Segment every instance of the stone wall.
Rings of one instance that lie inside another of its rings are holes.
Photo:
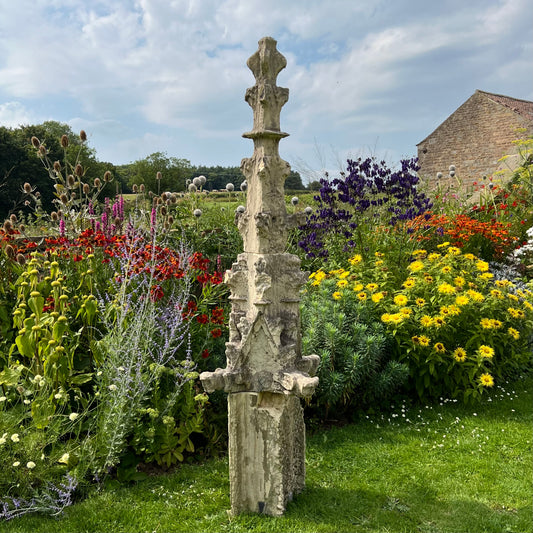
[[[449,165],[456,166],[456,175],[460,180],[463,187],[467,187],[485,176],[490,177],[497,171],[506,170],[509,175],[509,167],[516,168],[518,160],[517,155],[499,163],[497,162],[503,155],[516,154],[516,148],[512,141],[533,134],[533,122],[508,107],[490,99],[490,95],[481,91],[477,92],[463,104],[432,133],[418,145],[419,175],[423,181],[429,182],[430,186],[437,184],[436,175],[441,172],[447,180]],[[527,133],[517,134],[517,128],[526,128]]]

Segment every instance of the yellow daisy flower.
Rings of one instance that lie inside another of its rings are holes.
[[[344,279],[342,279],[337,282],[337,287],[341,288],[345,288],[348,284],[348,281]]]
[[[503,294],[500,290],[496,289],[492,289],[490,292],[491,295],[496,298],[501,299],[503,298]]]
[[[460,314],[461,313],[461,309],[456,305],[454,304],[452,304],[448,306],[448,311],[451,316],[455,316]]]
[[[400,323],[404,320],[405,316],[400,313],[395,313],[390,315],[390,319],[389,321],[395,324],[399,324]]]
[[[484,387],[491,387],[494,385],[494,381],[493,377],[489,374],[485,373],[480,376],[480,384]]]
[[[359,292],[364,289],[364,285],[362,283],[358,282],[353,287],[354,292]]]
[[[420,307],[424,306],[426,302],[425,299],[421,298],[417,298],[415,301],[416,305]]]
[[[460,249],[458,247],[452,246],[448,248],[447,253],[450,255],[460,255],[461,253]]]
[[[496,280],[495,283],[496,286],[501,288],[505,288],[506,287],[510,284],[509,280]]]
[[[478,350],[479,354],[483,357],[490,359],[494,356],[494,350],[492,347],[485,345],[481,345]]]
[[[361,301],[363,301],[367,299],[367,294],[364,292],[360,292],[357,294],[357,298]]]
[[[489,266],[488,262],[480,260],[476,262],[476,267],[479,271],[483,272],[487,272],[489,268]]]
[[[358,264],[362,261],[362,256],[359,254],[357,254],[355,255],[349,259],[349,263],[354,266]]]
[[[441,316],[437,316],[433,318],[433,326],[438,327],[442,327],[446,322],[445,323],[445,318]]]
[[[468,254],[464,254],[463,257],[469,260],[475,260],[477,259],[475,255],[471,253],[466,253]]]
[[[455,303],[459,306],[463,306],[468,304],[470,300],[469,299],[467,296],[463,295],[460,295],[456,297]]]
[[[430,316],[426,315],[425,315],[420,318],[420,322],[423,327],[428,327],[432,326],[433,322],[433,320]]]
[[[447,265],[443,267],[442,266],[441,272],[445,274],[449,274],[452,270],[453,269],[449,266]]]
[[[492,328],[491,321],[489,318],[483,318],[480,320],[480,324],[483,329],[490,329]]]
[[[454,294],[455,292],[455,287],[448,283],[444,282],[445,283],[441,283],[438,287],[438,291],[442,294]]]
[[[508,333],[516,340],[518,340],[520,337],[520,333],[515,329],[511,327],[508,328]]]
[[[459,287],[460,287],[464,286],[466,282],[464,277],[460,276],[459,276],[454,279],[454,284]]]
[[[442,256],[438,253],[430,253],[428,256],[428,260],[431,262],[433,262]]]
[[[340,300],[342,298],[342,294],[339,292],[334,292],[332,296],[335,300]]]
[[[467,293],[474,302],[480,302],[484,300],[485,299],[483,295],[479,292],[472,289],[471,289],[467,291]]]
[[[407,303],[408,302],[408,298],[404,295],[403,294],[399,294],[394,297],[394,303],[399,306],[405,306]]]
[[[407,289],[409,289],[413,288],[416,284],[416,280],[413,278],[408,278],[403,284],[402,286]]]
[[[454,359],[458,362],[463,362],[466,360],[467,356],[466,352],[463,348],[459,347],[454,350],[453,355]]]
[[[417,260],[409,264],[407,268],[412,272],[418,272],[424,269],[424,263],[421,261]]]
[[[426,347],[428,346],[430,342],[430,338],[424,335],[420,335],[418,338],[419,340],[419,344],[422,346]]]
[[[378,284],[374,283],[370,283],[366,285],[366,287],[369,291],[373,292],[378,289]]]
[[[439,353],[445,353],[446,350],[444,345],[440,342],[437,342],[434,346],[434,350]]]
[[[378,303],[380,301],[384,298],[384,293],[382,292],[378,292],[373,294],[372,294],[371,298],[374,303]]]

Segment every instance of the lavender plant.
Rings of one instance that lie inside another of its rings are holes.
[[[148,275],[131,274],[131,257],[126,252],[123,256],[119,290],[111,301],[101,300],[102,313],[109,332],[97,344],[104,362],[97,374],[98,404],[95,420],[97,438],[89,444],[89,454],[92,458],[91,469],[101,477],[117,466],[135,432],[137,445],[139,430],[143,433],[151,429],[139,424],[143,414],[149,413],[148,419],[152,426],[172,426],[174,433],[183,436],[183,424],[187,425],[188,431],[185,438],[185,447],[179,448],[177,440],[170,443],[170,436],[167,431],[165,442],[156,443],[150,448],[151,459],[160,460],[160,446],[167,465],[183,459],[183,448],[194,449],[189,437],[192,432],[202,430],[202,407],[207,398],[203,395],[195,395],[193,387],[187,386],[188,397],[183,398],[183,389],[187,383],[197,378],[189,349],[190,339],[188,322],[184,320],[181,310],[187,307],[192,279],[186,274],[165,298],[153,297],[155,257],[152,257],[152,267]],[[179,397],[189,406],[187,420],[173,420],[180,415]],[[189,265],[190,252],[183,244],[178,254],[182,265]],[[161,395],[163,376],[172,375],[172,380],[166,380],[166,391]],[[142,453],[149,450],[138,445],[137,450]],[[151,405],[155,396],[159,401],[157,405]],[[150,235],[155,244],[156,236],[155,231]]]
[[[308,216],[306,224],[300,227],[301,238],[298,244],[308,258],[333,259],[337,256],[343,256],[348,251],[355,248],[364,256],[375,250],[378,243],[391,234],[395,239],[405,237],[401,227],[402,223],[424,213],[431,208],[431,200],[418,190],[419,177],[415,174],[418,168],[416,159],[404,160],[400,161],[400,168],[394,171],[386,166],[385,161],[377,162],[374,158],[360,159],[348,161],[347,173],[341,173],[341,177],[329,181],[327,176],[320,180],[321,188],[315,200],[318,204],[316,211]]]

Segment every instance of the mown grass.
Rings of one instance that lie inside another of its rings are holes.
[[[143,482],[128,486],[112,483],[71,507],[59,518],[27,516],[0,525],[0,530],[6,533],[159,532],[372,532],[463,533],[502,532],[524,533],[533,531],[532,486],[533,462],[533,380],[531,376],[495,389],[482,405],[467,407],[445,400],[433,405],[396,404],[388,414],[368,415],[352,425],[318,431],[307,438],[307,485],[305,491],[289,504],[285,516],[278,518],[255,515],[229,516],[229,485],[226,458],[210,460],[200,465],[184,465],[172,474],[152,477]]]

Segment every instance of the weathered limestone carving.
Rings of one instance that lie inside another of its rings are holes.
[[[320,359],[315,355],[302,356],[299,305],[299,292],[306,279],[297,256],[284,253],[289,229],[299,223],[298,217],[286,213],[283,183],[290,172],[290,166],[279,157],[278,142],[289,134],[280,131],[280,112],[288,97],[288,89],[276,87],[278,73],[286,66],[286,59],[276,50],[276,41],[268,36],[259,41],[259,49],[247,62],[256,79],[255,86],[247,90],[245,98],[253,110],[253,130],[242,135],[254,141],[254,155],[242,161],[241,168],[248,182],[247,206],[245,212],[236,215],[238,227],[243,239],[244,251],[226,274],[225,281],[231,289],[230,337],[226,345],[227,367],[213,372],[203,372],[200,377],[206,391],[223,390],[228,391],[230,476],[232,513],[249,511],[277,515],[284,513],[287,502],[303,489],[305,481],[305,429],[300,399],[310,397],[319,382],[314,376]]]

